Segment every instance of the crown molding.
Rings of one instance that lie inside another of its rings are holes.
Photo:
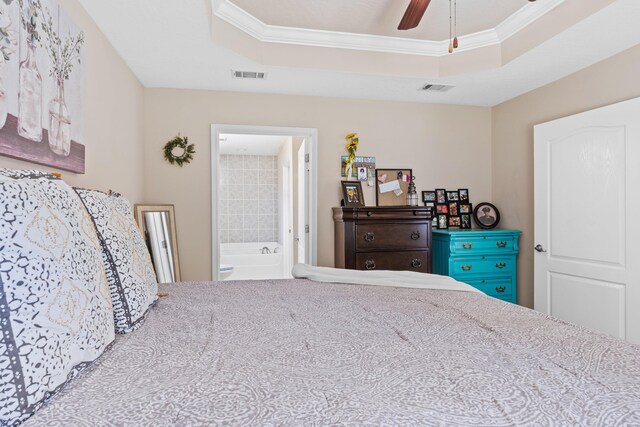
[[[506,40],[565,2],[565,0],[546,0],[544,1],[534,2],[518,10],[513,14],[507,18],[495,28],[499,40],[502,42]]]
[[[224,21],[232,25],[258,40],[263,42],[346,49],[388,53],[407,54],[436,57],[448,55],[449,40],[436,41],[384,36],[277,26],[266,24],[228,0],[211,0],[213,14]],[[459,37],[461,47],[456,51],[464,51],[477,49],[501,43],[558,6],[566,0],[547,0],[539,2],[532,3],[520,9],[501,23],[495,28]]]

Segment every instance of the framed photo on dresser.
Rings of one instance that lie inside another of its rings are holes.
[[[347,207],[364,207],[365,205],[364,198],[362,190],[362,185],[360,181],[341,181],[342,189],[342,193],[346,208]]]
[[[461,204],[465,203],[469,203],[469,190],[467,189],[459,189],[458,191],[459,197],[459,201]]]
[[[436,191],[430,191],[422,191],[422,200],[424,204],[432,202],[435,203],[436,201]]]
[[[458,191],[447,191],[446,194],[446,198],[448,202],[452,202],[453,201],[457,202],[460,200]]]

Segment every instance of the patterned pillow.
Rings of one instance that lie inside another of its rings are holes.
[[[21,422],[33,414],[40,405],[83,368],[100,356],[114,339],[113,309],[95,228],[86,210],[72,188],[60,180],[40,179],[6,179],[0,180],[0,328],[2,335],[0,339],[0,425],[10,425]]]
[[[75,188],[76,191],[84,203],[96,226],[102,247],[103,260],[109,282],[114,310],[116,333],[127,333],[134,330],[141,325],[149,308],[157,299],[158,288],[156,278],[147,247],[135,223],[130,203],[123,197],[115,193],[106,194],[98,191]]]

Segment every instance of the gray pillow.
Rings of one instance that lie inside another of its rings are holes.
[[[99,244],[94,225],[82,203],[71,187],[60,180],[38,178],[30,179],[9,179],[4,175],[0,182],[0,327],[2,335],[0,339],[0,425],[11,425],[25,420],[47,399],[76,374],[100,356],[114,339],[113,309]]]
[[[127,199],[116,193],[105,193],[98,191],[75,188],[77,193],[85,205],[95,224],[101,244],[104,266],[106,270],[113,302],[116,333],[129,333],[141,325],[148,310],[157,299],[158,288],[156,278],[147,247],[135,223],[130,203]]]

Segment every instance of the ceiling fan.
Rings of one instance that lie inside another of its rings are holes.
[[[411,0],[399,25],[397,30],[408,30],[417,27],[421,20],[423,16],[431,1],[432,0]],[[529,0],[529,2],[533,2],[537,0]]]

